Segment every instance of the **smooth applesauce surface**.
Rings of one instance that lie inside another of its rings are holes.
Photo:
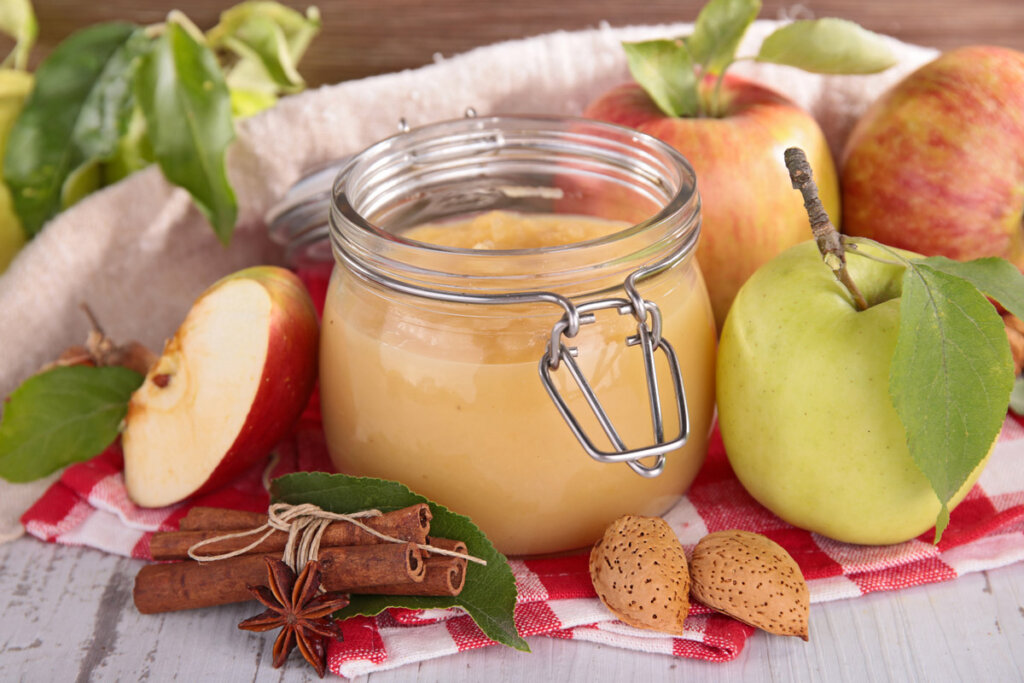
[[[332,460],[340,472],[395,480],[456,512],[469,516],[505,554],[540,554],[578,548],[595,541],[609,522],[624,514],[654,515],[666,511],[689,486],[703,461],[714,401],[714,324],[703,281],[693,258],[639,285],[641,295],[658,303],[663,315],[663,335],[674,347],[681,364],[691,422],[690,439],[680,450],[668,454],[665,471],[655,479],[638,476],[627,465],[598,463],[586,454],[547,395],[537,369],[560,308],[552,304],[508,306],[442,303],[373,288],[337,267],[327,294],[321,336],[321,396],[324,426]],[[633,317],[602,310],[595,324],[584,326],[571,344],[579,348],[578,362],[628,447],[647,445],[654,441],[641,351],[626,346],[625,339],[637,331]],[[624,224],[571,215],[528,215],[493,212],[462,221],[415,228],[403,236],[419,241],[472,249],[524,249],[586,241],[621,230]],[[598,448],[612,450],[564,367],[555,373],[556,384]],[[678,433],[672,386],[658,352],[660,388],[668,438]],[[595,296],[625,296],[620,289]]]

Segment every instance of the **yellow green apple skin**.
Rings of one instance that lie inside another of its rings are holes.
[[[0,173],[1,173],[7,138],[14,123],[34,82],[33,76],[26,72],[10,69],[0,69]],[[0,273],[3,272],[26,241],[26,237],[18,217],[14,210],[10,193],[5,184],[0,180]]]
[[[719,331],[732,300],[745,280],[761,265],[785,249],[808,238],[807,218],[800,195],[794,191],[781,155],[784,149],[796,146],[806,151],[824,207],[832,217],[839,217],[839,187],[835,165],[821,129],[812,116],[781,95],[754,82],[728,74],[722,85],[723,117],[675,118],[664,114],[637,83],[624,84],[605,93],[586,108],[583,116],[628,126],[662,139],[683,154],[694,167],[702,203],[702,232],[696,256],[706,279]]]
[[[902,425],[892,405],[888,389],[890,364],[897,341],[902,268],[848,253],[849,272],[871,306],[858,313],[850,296],[824,263],[813,240],[790,248],[757,271],[738,293],[722,331],[717,362],[717,384],[720,427],[729,461],[742,485],[761,504],[789,523],[839,541],[861,544],[893,544],[913,538],[933,527],[941,507],[937,496],[909,454]],[[951,510],[973,485],[985,465],[982,461],[950,504]],[[869,246],[862,249],[891,260],[892,256]]]
[[[1007,48],[975,46],[950,51],[911,74],[875,102],[856,124],[843,151],[843,231],[928,255],[941,255],[961,260],[990,256],[1004,257],[1024,271],[1024,53]]]

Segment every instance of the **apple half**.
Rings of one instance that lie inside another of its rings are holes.
[[[319,325],[315,308],[302,282],[290,271],[268,265],[241,270],[216,282],[198,298],[130,401],[122,438],[127,494],[136,504],[146,507],[162,507],[217,488],[266,456],[297,420],[309,400],[316,376]]]

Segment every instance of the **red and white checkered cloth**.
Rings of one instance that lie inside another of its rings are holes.
[[[931,545],[931,534],[894,546],[868,547],[843,544],[791,527],[760,506],[744,491],[729,467],[717,430],[712,440],[708,460],[686,496],[665,517],[689,551],[705,533],[736,527],[762,533],[784,546],[798,562],[809,584],[812,603],[952,579],[964,573],[999,567],[1024,559],[1024,419],[1008,416],[995,451],[978,483],[956,510],[939,546]],[[614,619],[595,596],[589,578],[587,553],[553,559],[514,559],[511,563],[520,590],[515,619],[522,636],[542,635],[571,640],[585,640],[633,650],[716,661],[735,659],[754,629],[695,604],[682,636],[674,637],[631,628]],[[120,447],[115,445],[93,460],[72,466],[22,518],[28,532],[46,541],[97,548],[108,552],[149,559],[149,539],[154,531],[176,529],[178,521],[192,504],[263,511],[268,501],[261,483],[262,465],[253,468],[228,487],[184,504],[161,509],[145,509],[134,506],[125,495]],[[459,610],[418,611],[394,610],[374,618],[358,617],[343,623],[344,640],[330,645],[328,664],[333,672],[349,677],[494,644]],[[293,436],[277,448],[281,459],[272,476],[298,470],[331,470],[314,405]]]

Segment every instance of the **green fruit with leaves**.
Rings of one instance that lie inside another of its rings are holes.
[[[980,475],[1004,419],[1013,381],[1012,361],[1001,318],[985,294],[1014,311],[1024,310],[1024,280],[1010,263],[995,258],[960,264],[943,258],[922,259],[916,255],[858,239],[855,251],[846,251],[846,273],[864,298],[860,305],[824,262],[813,240],[790,248],[759,269],[740,289],[722,331],[717,362],[717,390],[720,426],[729,461],[742,484],[756,500],[791,524],[840,541],[864,544],[889,544],[915,538],[937,523],[940,534],[948,519],[947,512],[957,505]]]
[[[903,267],[850,255],[850,272],[871,305],[866,311],[858,311],[824,263],[813,240],[789,249],[758,270],[737,295],[722,332],[717,363],[717,385],[720,425],[730,462],[741,483],[755,499],[789,523],[841,541],[869,544],[889,544],[915,537],[934,525],[941,503],[908,451],[903,426],[888,395],[888,378],[899,331],[899,295]],[[981,473],[978,465],[949,504],[954,507]]]

